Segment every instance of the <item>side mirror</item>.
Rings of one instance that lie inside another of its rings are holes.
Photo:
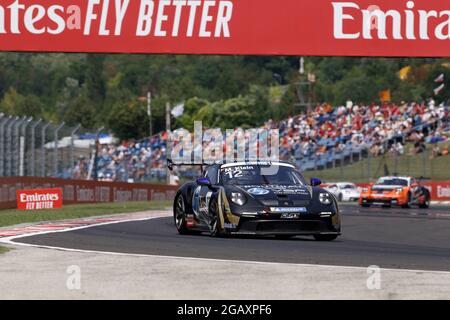
[[[203,186],[210,187],[212,186],[212,184],[209,178],[205,177],[201,177],[196,180],[196,182],[199,186]]]
[[[169,170],[169,171],[173,171],[174,165],[173,161],[171,159],[167,159],[167,166]]]
[[[322,182],[320,179],[316,178],[311,178],[310,184],[314,187],[319,186],[323,183]]]

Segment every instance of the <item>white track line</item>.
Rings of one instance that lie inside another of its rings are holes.
[[[0,243],[9,245],[31,247],[78,253],[85,253],[109,255],[114,256],[137,257],[168,258],[166,259],[194,261],[217,262],[262,265],[278,265],[304,267],[317,267],[331,269],[338,269],[364,271],[368,269],[364,267],[331,265],[309,264],[275,262],[268,262],[224,259],[204,258],[184,257],[165,255],[137,254],[89,250],[75,249],[60,247],[22,243],[13,241],[18,239],[40,235],[58,233],[62,233],[96,227],[100,226],[131,222],[147,221],[155,219],[166,218],[171,215],[160,215],[154,217],[138,219],[133,219],[118,221],[108,222],[62,230],[47,231],[2,238],[0,238]],[[417,270],[413,269],[402,269],[380,268],[385,271],[418,273],[441,274],[450,275],[450,271]]]

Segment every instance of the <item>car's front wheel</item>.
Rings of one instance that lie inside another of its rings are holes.
[[[402,208],[406,209],[411,208],[412,204],[412,194],[410,193],[408,193],[407,200],[407,204],[406,202],[403,206],[402,204]]]
[[[338,237],[338,235],[314,235],[314,239],[317,241],[333,241],[337,239]]]
[[[218,203],[216,199],[212,199],[209,206],[210,222],[210,233],[212,237],[219,237],[224,235],[224,231],[221,229],[221,225],[219,213],[219,208]]]
[[[279,240],[289,240],[295,237],[294,235],[275,235],[275,238]]]
[[[179,234],[185,235],[190,233],[189,229],[187,228],[186,217],[186,204],[184,198],[182,194],[177,195],[177,196],[175,200],[174,209],[174,221]]]

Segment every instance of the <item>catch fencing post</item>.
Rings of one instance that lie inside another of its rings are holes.
[[[41,176],[44,177],[46,176],[46,153],[45,149],[46,133],[47,128],[51,125],[51,122],[48,123],[42,127],[41,136],[42,137],[41,144],[41,155],[40,159],[41,165]]]
[[[94,154],[94,162],[92,167],[93,169],[93,180],[96,181],[98,180],[98,152],[99,142],[101,131],[105,130],[104,129],[104,127],[102,127],[98,129],[96,133],[95,147]]]
[[[168,160],[171,156],[171,151],[172,153],[171,146],[171,106],[169,102],[167,102],[166,105],[166,130],[167,134],[166,151],[166,156]],[[166,170],[166,179],[167,185],[170,185],[171,181],[170,182],[171,173],[167,165]]]
[[[399,151],[396,143],[394,143],[389,151],[387,151],[388,153],[392,152],[393,160],[393,174],[398,174],[398,159]],[[389,159],[390,160],[390,156]],[[390,163],[390,161],[388,162]]]
[[[26,120],[26,117],[23,117],[15,124],[13,136],[14,142],[13,156],[12,173],[13,176],[18,176],[19,174],[20,151],[20,130],[23,124]]]
[[[7,147],[5,152],[6,158],[6,176],[12,176],[12,132],[13,128],[19,120],[19,117],[15,117],[8,125],[6,131],[6,147]]]
[[[7,117],[4,117],[4,118],[0,120],[0,176],[4,176],[5,174],[5,148],[5,144],[6,126],[8,123],[12,118],[11,116]],[[3,113],[2,116],[3,118]]]
[[[427,161],[427,149],[425,148],[422,153],[422,167],[423,165],[422,177],[424,177],[425,178],[427,174],[427,167],[426,169]]]
[[[54,145],[53,164],[53,177],[58,177],[58,139],[59,139],[58,135],[60,130],[64,127],[65,123],[66,122],[63,122],[57,127],[54,133]]]
[[[35,133],[36,129],[42,121],[42,119],[40,119],[32,125],[31,130],[31,143],[30,165],[29,163],[30,172],[29,170],[30,176],[34,177],[36,173],[35,166],[35,137],[36,137]]]
[[[23,177],[24,175],[25,177],[25,166],[26,146],[26,130],[28,126],[33,119],[32,116],[24,121],[20,129],[21,129],[21,134],[19,138],[19,176]]]
[[[70,160],[71,176],[73,179],[73,171],[75,167],[74,164],[75,160],[74,159],[74,137],[78,130],[81,128],[81,124],[78,124],[71,133],[71,138],[70,155]]]

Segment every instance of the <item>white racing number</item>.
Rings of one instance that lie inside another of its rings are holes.
[[[239,166],[235,167],[227,168],[224,169],[224,173],[229,179],[240,178],[244,176],[244,171],[249,171],[254,170],[256,169],[252,166]]]
[[[225,170],[225,175],[227,175],[229,179],[238,178],[242,177],[243,175],[243,174],[242,170],[230,168],[229,168]]]

